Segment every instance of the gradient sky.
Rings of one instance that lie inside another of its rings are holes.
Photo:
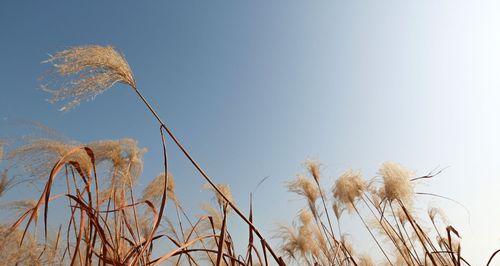
[[[451,197],[465,205],[470,212],[470,222],[466,211],[455,204],[435,198],[429,200],[445,208],[453,225],[462,233],[464,253],[474,264],[484,263],[491,253],[500,246],[500,192],[500,57],[499,4],[494,1],[429,1],[253,1],[249,3],[226,1],[148,1],[139,3],[135,1],[1,1],[0,6],[0,87],[0,115],[3,120],[0,130],[6,132],[8,121],[27,119],[38,121],[78,141],[132,137],[149,150],[145,157],[145,170],[140,183],[144,185],[162,170],[159,131],[153,119],[130,89],[121,85],[67,113],[60,112],[45,100],[49,97],[38,89],[38,78],[46,68],[41,63],[49,54],[74,45],[91,44],[114,45],[125,54],[135,74],[139,87],[158,109],[160,114],[205,169],[218,182],[229,183],[240,206],[247,210],[248,195],[263,177],[271,177],[257,190],[255,202],[257,224],[270,236],[276,222],[289,222],[302,204],[282,186],[302,170],[301,163],[307,158],[319,159],[324,165],[324,184],[329,187],[338,175],[347,168],[359,169],[368,177],[375,176],[379,164],[391,159],[424,174],[438,166],[449,166],[444,173],[416,190]],[[195,213],[201,201],[209,199],[209,194],[201,190],[202,180],[171,145],[170,153],[179,196],[186,207]],[[418,199],[426,202],[430,198],[422,196]]]

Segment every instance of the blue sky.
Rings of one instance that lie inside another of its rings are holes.
[[[419,190],[451,197],[466,205],[471,213],[470,224],[463,209],[448,202],[433,199],[448,210],[450,218],[464,235],[464,253],[479,264],[500,245],[499,212],[497,207],[500,169],[499,161],[500,141],[499,97],[500,43],[498,4],[493,1],[349,1],[282,1],[228,2],[148,1],[139,4],[135,1],[32,1],[3,1],[0,5],[0,82],[1,86],[0,115],[4,122],[25,119],[39,121],[78,141],[132,137],[149,150],[145,157],[145,170],[140,183],[144,185],[161,170],[161,149],[158,129],[152,117],[129,88],[121,85],[67,113],[63,113],[46,101],[47,95],[38,89],[38,78],[46,68],[41,62],[51,53],[74,45],[91,44],[113,45],[125,54],[134,72],[139,87],[208,173],[218,182],[229,183],[241,206],[248,205],[248,194],[263,177],[271,176],[257,192],[255,201],[257,221],[269,236],[277,221],[290,221],[301,204],[282,185],[302,171],[301,164],[306,158],[319,159],[324,165],[326,187],[346,168],[361,169],[367,178],[374,176],[379,165],[386,160],[395,160],[423,174],[439,166],[449,166],[446,172]],[[209,195],[201,191],[202,181],[171,145],[170,152],[179,197],[193,212]]]

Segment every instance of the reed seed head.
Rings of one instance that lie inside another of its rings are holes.
[[[312,160],[308,159],[310,160],[306,160],[305,164],[308,171],[311,176],[318,182],[319,182],[321,176],[320,173],[320,164],[318,161]]]
[[[225,199],[217,192],[215,188],[214,188],[209,184],[208,183],[203,186],[204,189],[211,190],[214,194],[216,200],[219,206],[224,207],[227,203]],[[221,191],[224,195],[230,202],[234,203],[234,201],[229,185],[225,184],[216,184],[217,187],[219,191]]]
[[[332,190],[334,198],[340,203],[347,207],[348,209],[352,209],[356,200],[361,197],[366,187],[365,181],[363,180],[359,171],[347,170],[337,180]]]
[[[147,151],[147,149],[139,147],[137,141],[127,138],[116,140],[103,140],[90,143],[86,145],[93,151],[97,165],[102,165],[108,163],[110,176],[111,186],[114,187],[123,187],[128,188],[135,184],[136,181],[142,173],[143,167],[143,156]]]
[[[142,194],[142,200],[149,200],[155,202],[160,201],[163,195],[165,177],[165,173],[161,173],[150,183],[147,185]],[[167,185],[167,197],[176,202],[177,200],[175,194],[175,182],[173,176],[168,172]]]
[[[312,204],[320,197],[320,192],[317,185],[312,180],[301,175],[298,175],[295,180],[292,181],[287,183],[287,187],[289,191],[305,197],[308,201],[311,205]]]
[[[102,93],[111,87],[116,83],[123,83],[135,88],[136,84],[131,70],[128,63],[122,54],[117,51],[111,46],[88,45],[86,46],[77,46],[58,52],[43,63],[51,63],[52,69],[46,77],[46,83],[41,86],[41,89],[52,94],[50,101],[51,103],[60,102],[67,102],[60,110],[65,112],[76,106],[83,100],[89,100]]]
[[[400,200],[404,203],[410,205],[414,196],[413,185],[410,178],[414,176],[413,172],[397,163],[388,161],[382,164],[379,170],[379,174],[383,177],[385,198],[390,201],[396,200]]]
[[[436,218],[439,217],[443,223],[447,224],[448,222],[447,216],[446,215],[442,209],[437,207],[430,207],[428,210],[428,215],[432,222],[436,222]]]
[[[50,171],[56,163],[59,160],[71,150],[78,147],[76,144],[64,142],[64,141],[48,139],[35,139],[9,152],[6,157],[11,162],[27,174],[37,178],[47,178]],[[66,162],[77,162],[82,171],[89,176],[90,174],[92,166],[89,156],[83,150],[79,150],[66,158]]]

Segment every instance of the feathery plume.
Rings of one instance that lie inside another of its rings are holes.
[[[448,224],[448,220],[446,215],[442,209],[437,207],[430,207],[428,210],[428,215],[432,222],[434,222],[438,215],[439,217],[443,223]]]
[[[366,187],[364,180],[363,180],[359,171],[347,170],[337,180],[332,190],[334,196],[339,202],[346,206],[348,209],[352,209],[355,202],[359,197],[361,197]]]
[[[360,256],[358,260],[358,265],[361,266],[374,266],[376,265],[373,260],[369,255],[365,254],[364,254]]]
[[[321,176],[320,175],[320,163],[314,160],[309,160],[311,159],[307,160],[306,159],[305,165],[310,175],[318,182],[319,182]]]
[[[46,84],[41,85],[41,89],[52,94],[50,101],[52,103],[66,101],[68,102],[59,110],[66,111],[76,106],[83,100],[89,100],[102,93],[108,89],[116,83],[123,83],[135,88],[136,84],[130,67],[124,56],[117,51],[111,46],[88,45],[86,46],[77,46],[58,52],[43,63],[50,63],[53,67]]]
[[[230,202],[234,203],[234,201],[229,185],[225,184],[216,184],[217,187],[224,195]],[[222,207],[226,205],[227,203],[224,199],[211,185],[207,183],[203,187],[204,189],[211,190],[214,194],[218,204]]]
[[[292,226],[280,225],[277,233],[277,237],[281,239],[281,245],[280,249],[283,254],[290,259],[298,259],[296,260],[305,259],[307,262],[307,255],[314,252],[319,251],[315,249],[314,233],[311,227],[312,222],[313,218],[313,214],[309,211],[303,208],[299,213],[298,217],[299,223],[298,227],[296,226]]]
[[[2,197],[13,185],[14,178],[9,178],[7,169],[4,169],[0,174],[0,197]]]
[[[143,167],[143,155],[147,152],[147,148],[139,148],[137,141],[129,138],[123,138],[125,139],[113,140],[105,140],[93,142],[86,145],[94,152],[97,166],[109,162],[110,164],[109,170],[110,174],[111,186],[117,188],[126,188],[131,187],[142,173]]]
[[[29,175],[38,178],[46,178],[57,161],[74,148],[78,147],[76,144],[63,142],[63,141],[47,139],[37,139],[39,140],[34,140],[11,151],[7,154],[6,159],[13,162]],[[91,161],[87,154],[83,150],[79,150],[67,158],[67,162],[77,162],[84,173],[89,175],[92,168]]]
[[[305,197],[312,212],[316,213],[316,201],[320,196],[320,192],[317,185],[312,180],[301,175],[298,175],[295,180],[291,181],[286,184],[289,191]]]
[[[332,204],[332,208],[337,219],[340,219],[341,216],[344,210],[344,209],[338,201],[334,201]]]
[[[160,201],[163,194],[163,191],[165,179],[165,173],[160,173],[154,180],[149,183],[143,191],[142,196],[142,200],[149,200],[155,202]],[[175,194],[175,182],[173,176],[168,172],[167,185],[167,197],[171,199],[177,203],[177,200]]]
[[[382,164],[379,170],[379,174],[383,177],[384,185],[384,195],[387,200],[391,201],[396,200],[400,200],[404,203],[410,205],[414,194],[413,189],[413,185],[410,179],[414,174],[413,172],[394,162],[386,162]]]

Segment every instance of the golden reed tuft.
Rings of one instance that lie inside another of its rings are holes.
[[[130,66],[122,54],[117,51],[111,46],[88,45],[86,46],[77,46],[58,52],[42,63],[50,63],[52,68],[48,75],[43,77],[47,82],[41,86],[41,89],[52,94],[50,101],[52,103],[56,102],[67,101],[65,105],[59,110],[66,111],[78,105],[81,101],[91,99],[107,90],[116,83],[123,83],[135,88],[136,84]]]

